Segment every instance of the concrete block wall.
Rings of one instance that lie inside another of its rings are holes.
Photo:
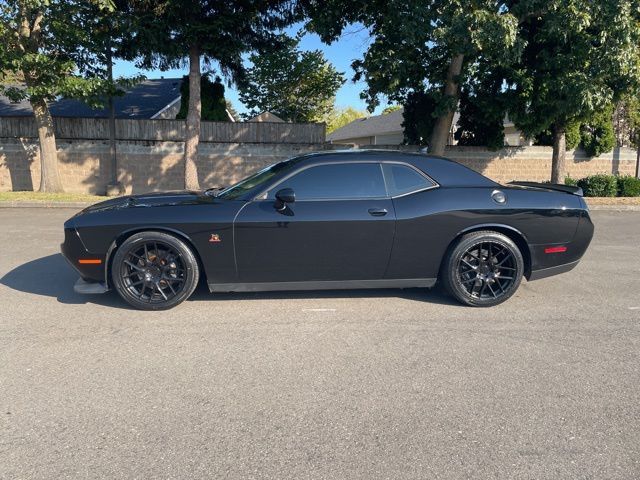
[[[200,183],[203,188],[229,185],[270,164],[299,154],[326,149],[343,149],[346,145],[267,143],[223,143],[201,142],[198,161]],[[140,193],[149,191],[182,189],[183,185],[183,142],[159,141],[119,141],[117,145],[118,157],[118,177],[125,187],[127,193]],[[551,168],[551,147],[509,147],[496,152],[479,147],[464,147],[452,146],[447,149],[445,155],[499,182],[508,182],[514,180],[545,181],[549,179]],[[108,142],[100,140],[59,140],[58,145],[59,172],[66,192],[103,194],[111,178]],[[23,190],[38,190],[40,180],[39,149],[36,139],[23,139],[3,138],[0,142],[0,191]],[[635,174],[636,151],[628,148],[620,148],[596,158],[587,158],[582,151],[567,151],[567,171],[574,179],[597,173]],[[374,147],[418,152],[419,146],[376,146]]]

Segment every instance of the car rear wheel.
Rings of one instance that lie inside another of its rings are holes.
[[[449,251],[443,263],[442,274],[442,279],[445,289],[454,297],[462,303],[472,306],[488,307],[504,302],[514,294],[520,284],[524,270],[524,261],[521,253],[516,244],[509,238],[501,233],[489,231],[479,231],[464,235]]]
[[[112,263],[112,280],[115,288],[123,299],[135,308],[146,310],[162,310],[174,307],[188,298],[196,288],[199,276],[198,263],[192,251],[183,241],[171,235],[160,232],[141,232],[128,238],[117,250]]]

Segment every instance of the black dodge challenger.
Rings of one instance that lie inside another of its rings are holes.
[[[202,277],[212,292],[337,289],[431,287],[439,280],[452,296],[470,306],[492,306],[507,300],[517,289],[524,275],[529,281],[572,270],[586,251],[595,230],[579,187],[528,183],[499,184],[455,162],[435,156],[384,151],[356,150],[308,154],[274,164],[230,187],[203,191],[156,193],[115,198],[88,207],[65,223],[65,240],[61,247],[64,255],[81,276],[74,289],[83,293],[101,293],[114,288],[131,306],[142,309],[167,309],[180,303],[191,295]]]

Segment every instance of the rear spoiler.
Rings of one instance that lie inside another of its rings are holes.
[[[521,181],[513,181],[508,184],[519,186],[530,187],[544,189],[558,191],[572,194],[583,197],[583,192],[582,188],[576,186],[572,186],[560,184],[544,183],[531,182]]]

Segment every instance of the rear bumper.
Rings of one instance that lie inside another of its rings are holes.
[[[550,267],[532,271],[527,279],[530,281],[536,280],[559,274],[568,272],[577,266],[580,260],[576,260],[576,261],[565,264]]]

